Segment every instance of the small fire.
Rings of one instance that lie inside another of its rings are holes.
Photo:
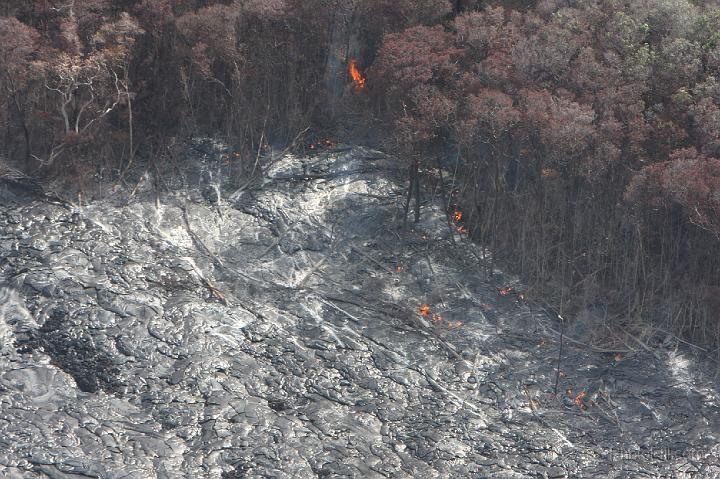
[[[398,273],[402,272],[402,267],[401,265],[397,265],[396,268],[396,272]]]
[[[504,287],[499,290],[499,294],[502,296],[508,296],[513,290],[513,288],[508,286],[509,287]]]
[[[467,228],[462,224],[463,212],[457,209],[452,213],[452,219],[455,224],[455,228],[458,233],[463,234],[467,234],[468,232]]]
[[[577,395],[574,400],[575,404],[579,407],[584,410],[588,408],[587,407],[584,402],[584,398],[588,395],[586,391],[583,391]]]
[[[543,168],[541,171],[541,176],[544,178],[550,178],[548,179],[556,178],[558,175],[558,171],[551,168]]]
[[[429,315],[430,311],[430,307],[428,304],[424,304],[420,306],[419,311],[422,316],[426,317]]]
[[[359,70],[357,66],[357,59],[350,59],[349,64],[349,72],[352,79],[355,85],[357,91],[364,89],[366,83],[366,79]]]
[[[308,148],[312,150],[324,148],[329,148],[333,146],[335,144],[329,139],[325,139],[323,140],[319,140],[316,142],[308,144]]]

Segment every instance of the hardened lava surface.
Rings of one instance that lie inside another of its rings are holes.
[[[558,319],[516,292],[522,286],[499,270],[488,276],[482,249],[449,225],[438,198],[426,187],[421,223],[401,229],[404,185],[395,159],[361,147],[330,150],[312,157],[283,156],[271,163],[259,183],[240,187],[221,180],[223,145],[203,140],[189,153],[200,172],[166,182],[158,197],[141,187],[133,197],[126,192],[71,209],[46,203],[6,201],[0,211],[0,476],[10,478],[406,478],[720,477],[718,438],[720,434],[716,365],[693,355],[693,349],[673,340],[624,353],[598,352],[580,344],[585,336],[581,327],[568,327],[563,353],[558,395],[554,395],[558,354]]]

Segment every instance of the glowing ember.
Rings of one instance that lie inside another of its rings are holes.
[[[558,175],[558,171],[551,168],[543,168],[541,172],[541,176],[544,178],[556,178]]]
[[[503,296],[508,296],[513,290],[513,288],[508,286],[509,287],[504,287],[499,290],[500,295]]]
[[[576,405],[582,409],[587,409],[587,407],[584,402],[584,398],[588,395],[586,391],[583,391],[575,397],[574,401]]]
[[[426,317],[429,315],[430,311],[430,306],[426,304],[424,304],[420,306],[419,311],[422,316]]]
[[[349,64],[349,72],[352,79],[355,85],[356,90],[360,90],[364,89],[366,83],[366,79],[359,70],[357,66],[357,59],[350,59]]]
[[[455,211],[453,215],[454,220],[457,222],[462,220],[462,212],[458,211]]]
[[[335,144],[329,139],[323,139],[325,140],[315,142],[308,145],[308,148],[312,150],[320,148],[329,148],[333,146]]]
[[[398,273],[402,272],[402,267],[401,265],[397,265],[396,268],[396,272]]]

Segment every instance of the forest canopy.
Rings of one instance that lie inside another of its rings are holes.
[[[468,233],[488,246],[495,257],[523,275],[532,292],[565,313],[592,315],[628,328],[647,323],[707,343],[720,343],[720,63],[720,7],[714,2],[680,0],[398,1],[378,0],[6,0],[0,10],[0,154],[32,174],[53,177],[63,174],[78,183],[121,176],[136,163],[159,158],[176,137],[204,134],[229,138],[250,156],[265,141],[288,144],[306,129],[349,135],[360,125],[372,125],[373,140],[394,152],[416,178],[455,159],[450,203],[462,211]],[[354,89],[350,64],[365,83]]]

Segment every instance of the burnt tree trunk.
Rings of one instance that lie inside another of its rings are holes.
[[[415,180],[414,182],[415,194],[415,217],[414,222],[417,223],[420,221],[420,185],[419,164],[419,160],[415,157],[413,164],[413,169],[414,173],[413,176]]]
[[[403,223],[405,229],[407,226],[407,221],[410,207],[412,199],[416,176],[414,166],[414,164],[408,168],[409,179],[409,183],[407,193],[406,201],[404,207],[404,214]]]
[[[357,6],[357,1],[344,1],[338,3],[334,8],[331,27],[332,31],[327,60],[325,66],[324,79],[327,98],[323,103],[328,120],[332,121],[336,116],[338,104],[344,94],[348,79],[348,63],[350,58],[360,59],[360,46],[357,34],[358,29],[356,12]]]

